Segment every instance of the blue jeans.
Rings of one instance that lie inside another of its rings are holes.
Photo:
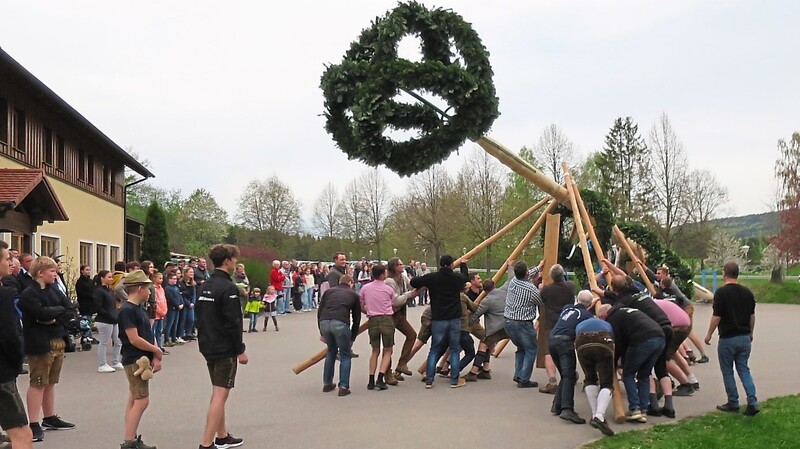
[[[736,406],[739,406],[739,396],[733,372],[734,365],[744,388],[747,398],[747,405],[757,406],[758,402],[756,396],[756,388],[748,366],[748,362],[751,351],[751,343],[749,335],[721,338],[720,337],[718,345],[718,357],[724,385],[729,403]]]
[[[426,365],[426,380],[432,382],[434,378],[436,365],[439,359],[448,347],[450,350],[451,384],[455,384],[458,382],[459,372],[453,368],[459,366],[460,340],[460,318],[446,320],[433,320],[431,323],[432,342]]]
[[[176,337],[181,337],[185,334],[183,332],[185,325],[187,309],[187,306],[183,305],[185,306],[179,312],[176,330]]]
[[[175,341],[177,337],[177,323],[179,315],[179,311],[175,310],[169,310],[166,317],[165,332],[165,337],[166,341]]]
[[[514,376],[520,381],[529,381],[532,375],[533,367],[536,358],[538,347],[536,331],[533,326],[532,321],[520,321],[505,319],[504,325],[506,333],[517,348],[515,355],[515,369]]]
[[[623,372],[623,383],[625,387],[629,405],[629,410],[639,409],[644,411],[649,405],[650,383],[649,379],[655,363],[664,347],[665,342],[664,337],[660,337],[651,338],[628,348],[624,357]]]
[[[193,333],[195,322],[195,308],[185,308],[186,313],[186,317],[184,323],[184,327],[182,330],[182,336],[189,336],[193,335]]]
[[[470,365],[475,358],[476,353],[475,351],[474,342],[471,335],[468,331],[460,331],[460,345],[464,353],[464,357],[460,361],[460,368],[459,372],[465,370],[463,369]]]
[[[339,381],[338,387],[342,388],[349,389],[349,385],[351,366],[352,346],[351,335],[351,331],[347,324],[338,320],[322,320],[319,324],[321,334],[324,338],[328,348],[325,360],[323,375],[323,381],[324,385],[331,385],[333,382],[334,366],[337,352],[340,360]]]
[[[559,382],[554,401],[558,409],[574,409],[574,392],[577,379],[576,366],[577,365],[574,341],[566,338],[552,336],[549,338],[548,349],[555,366],[561,377]]]
[[[249,326],[248,330],[251,331],[255,331],[257,323],[258,315],[257,313],[249,312],[248,311],[249,322]]]
[[[307,287],[304,293],[304,308],[309,310],[313,308],[314,304],[313,305],[313,300],[314,292],[313,287]]]
[[[163,331],[163,319],[155,319],[153,325],[152,330],[156,340],[156,344],[159,348],[163,349],[162,337]]]
[[[291,306],[291,287],[285,287],[283,290],[283,298],[278,301],[278,313],[282,314],[290,312]]]

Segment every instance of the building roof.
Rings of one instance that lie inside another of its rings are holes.
[[[65,119],[72,122],[76,127],[95,139],[104,147],[124,161],[125,165],[146,178],[156,177],[150,171],[102,132],[59,96],[14,59],[0,47],[0,65],[8,69],[12,75],[17,77],[23,86],[29,89],[32,94],[51,107]]]
[[[29,198],[36,206],[48,221],[67,221],[68,217],[63,207],[57,197],[43,170],[39,169],[0,169],[0,206],[6,205],[13,209],[21,205]]]

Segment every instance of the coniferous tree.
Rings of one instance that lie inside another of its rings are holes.
[[[156,202],[152,202],[148,209],[143,231],[143,235],[141,257],[142,260],[152,260],[156,267],[162,267],[170,258],[169,242],[165,215],[163,210]]]
[[[600,184],[600,190],[608,199],[615,211],[618,219],[625,221],[643,221],[647,219],[651,210],[650,197],[652,190],[649,155],[647,147],[638,131],[638,125],[634,123],[631,117],[616,119],[612,128],[606,136],[605,145],[599,156],[597,163],[601,175]]]

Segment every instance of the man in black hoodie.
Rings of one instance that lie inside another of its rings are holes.
[[[436,364],[438,360],[449,346],[450,352],[450,367],[459,367],[461,317],[462,313],[460,295],[469,277],[466,258],[461,258],[460,274],[456,274],[453,270],[454,260],[452,256],[445,255],[441,257],[439,270],[421,277],[413,278],[410,282],[411,286],[416,289],[427,287],[430,294],[432,344],[427,360],[426,373],[426,388],[432,388]],[[463,379],[459,379],[459,370],[451,369],[451,388],[465,385]]]
[[[0,285],[0,352],[2,356],[0,360],[0,426],[8,434],[13,448],[32,448],[32,433],[28,424],[27,415],[20,395],[17,389],[16,379],[22,368],[23,355],[21,343],[17,331],[18,317],[14,307],[14,299],[17,294],[12,288]],[[10,275],[10,256],[7,243],[0,240],[0,279]]]
[[[208,411],[207,420],[200,449],[217,447],[224,448],[236,447],[242,444],[242,439],[233,437],[227,430],[225,420],[225,403],[234,384],[238,364],[248,364],[248,359],[242,339],[243,318],[239,298],[239,290],[233,282],[230,274],[236,267],[239,250],[236,246],[228,244],[218,244],[211,248],[209,256],[215,268],[213,273],[200,290],[196,306],[196,326],[198,330],[199,350],[206,360],[213,387],[211,401]]]

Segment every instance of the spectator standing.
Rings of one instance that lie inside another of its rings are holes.
[[[118,317],[118,310],[115,299],[110,287],[113,280],[112,272],[102,269],[96,276],[94,282],[96,287],[93,294],[94,308],[97,313],[95,323],[99,336],[99,344],[97,349],[98,373],[110,373],[124,369],[121,360],[121,342],[119,338]],[[109,345],[112,350],[112,357],[111,364],[107,364],[107,354]]]

